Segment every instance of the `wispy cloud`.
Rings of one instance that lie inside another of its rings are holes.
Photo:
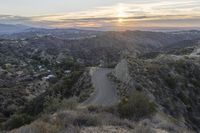
[[[137,0],[134,2],[125,2],[117,3],[111,6],[107,6],[99,7],[94,8],[83,11],[63,13],[61,14],[41,16],[23,17],[19,16],[5,15],[0,15],[0,23],[20,23],[30,25],[34,25],[54,27],[99,27],[113,26],[136,27],[141,27],[148,26],[146,27],[155,26],[178,27],[180,26],[185,27],[183,26],[194,27],[199,27],[200,19],[200,0],[176,0],[178,1],[170,0],[167,1],[163,0]]]

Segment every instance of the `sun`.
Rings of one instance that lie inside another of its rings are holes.
[[[121,23],[125,20],[124,19],[122,19],[126,17],[124,5],[121,3],[119,3],[117,7],[117,14],[118,22]]]
[[[121,23],[124,21],[122,18],[118,18],[118,22]]]

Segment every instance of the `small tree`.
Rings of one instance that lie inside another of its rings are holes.
[[[150,116],[151,115],[156,111],[156,107],[154,103],[149,101],[149,98],[143,93],[138,91],[134,91],[129,97],[124,99],[119,103],[118,107],[118,111],[121,116],[121,117],[132,118],[137,120],[141,118]]]

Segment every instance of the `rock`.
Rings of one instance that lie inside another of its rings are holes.
[[[115,68],[114,72],[114,76],[119,80],[124,83],[128,83],[131,79],[130,75],[129,74],[128,64],[126,60],[127,59],[123,59],[120,63],[119,62]]]

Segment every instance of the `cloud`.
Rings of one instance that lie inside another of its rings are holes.
[[[198,26],[198,23],[200,23],[200,2],[197,0],[176,0],[178,1],[170,0],[167,1],[163,0],[145,0],[141,1],[137,0],[133,2],[128,0],[130,2],[123,2],[110,6],[98,7],[86,10],[85,11],[71,12],[53,15],[37,16],[28,17],[7,15],[0,15],[0,23],[24,24],[32,26],[37,26],[44,27],[42,26],[53,27],[104,27],[111,26],[138,27],[149,26],[147,27],[154,26],[190,26],[190,27],[194,26]]]
[[[16,22],[28,21],[32,18],[18,16],[6,15],[0,15],[0,21],[8,21],[13,22],[11,21]]]

